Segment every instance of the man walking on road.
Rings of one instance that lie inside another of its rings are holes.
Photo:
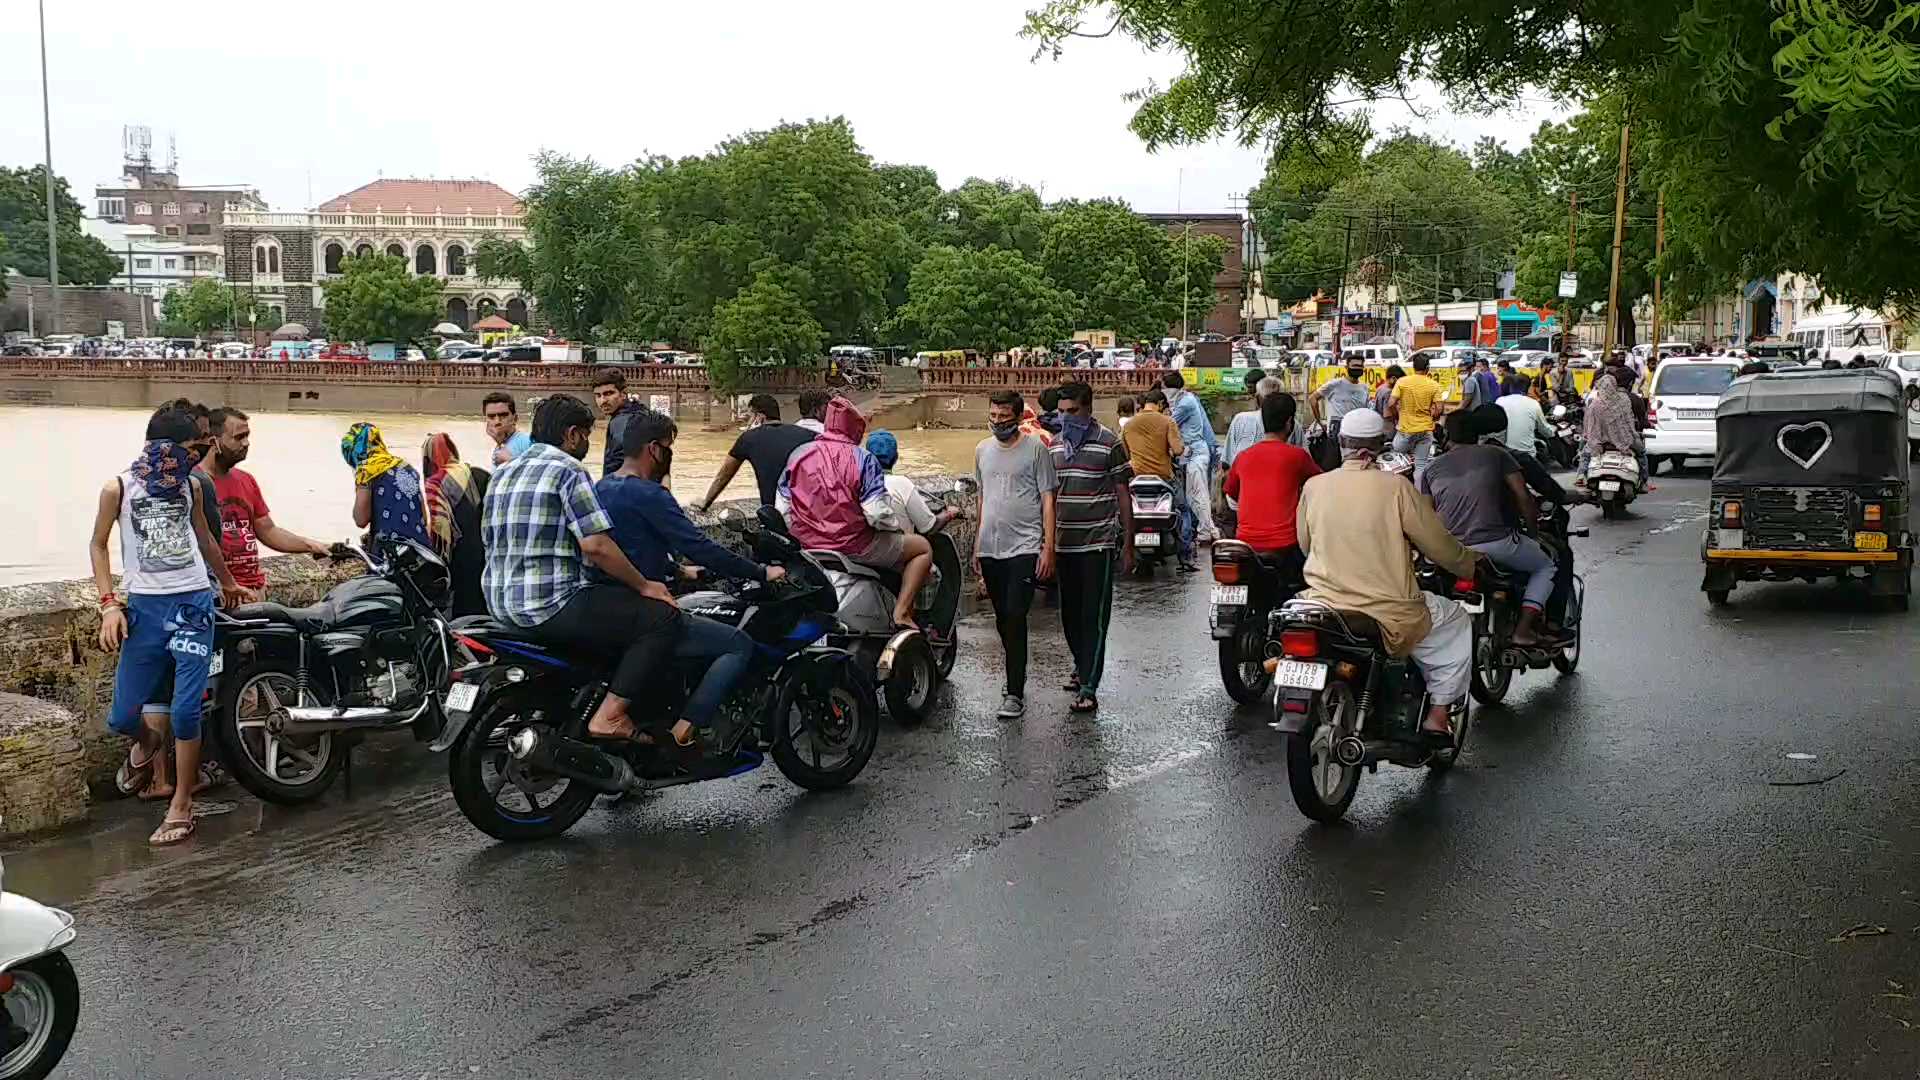
[[[1028,617],[1037,582],[1052,579],[1055,571],[1056,491],[1058,486],[1053,455],[1045,443],[1020,428],[1025,405],[1021,394],[1011,390],[999,390],[990,397],[989,420],[993,435],[977,445],[975,477],[980,492],[981,511],[975,546],[976,575],[985,583],[993,607],[1005,657],[1006,674],[999,718],[1010,719],[1024,715],[1028,640]]]
[[[1065,687],[1077,695],[1070,708],[1077,713],[1091,713],[1098,709],[1097,691],[1104,667],[1106,640],[1111,611],[1116,546],[1122,571],[1131,571],[1134,561],[1132,513],[1128,487],[1131,469],[1124,444],[1092,416],[1093,390],[1086,383],[1070,383],[1060,388],[1061,437],[1050,449],[1058,485],[1054,538],[1063,630],[1075,662],[1075,676]]]
[[[694,505],[703,511],[710,509],[734,478],[742,463],[752,463],[761,505],[770,506],[774,504],[780,477],[793,450],[813,439],[816,433],[806,428],[782,423],[779,403],[769,394],[756,394],[749,401],[750,422],[748,428],[739,435],[717,472],[704,499]]]
[[[1185,480],[1189,509],[1194,522],[1195,541],[1207,545],[1219,537],[1211,512],[1211,470],[1217,451],[1215,436],[1205,409],[1192,393],[1184,389],[1184,378],[1177,372],[1169,372],[1161,382],[1187,452],[1181,466]]]
[[[330,552],[327,544],[300,536],[275,524],[257,480],[239,466],[250,454],[250,418],[237,408],[221,407],[209,413],[209,427],[214,440],[213,451],[199,466],[210,478],[218,501],[221,526],[219,540],[224,560],[249,603],[261,600],[267,583],[258,549],[263,544],[276,552],[324,557]]]
[[[1397,422],[1397,433],[1392,441],[1395,452],[1412,455],[1415,481],[1425,473],[1431,456],[1440,385],[1427,375],[1430,360],[1424,355],[1416,355],[1412,361],[1414,372],[1396,382],[1389,398],[1390,418]]]
[[[517,410],[515,400],[512,395],[503,391],[493,391],[483,399],[483,412],[487,434],[495,445],[491,453],[491,463],[497,467],[525,452],[531,444],[530,436],[517,431]]]

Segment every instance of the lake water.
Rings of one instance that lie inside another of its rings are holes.
[[[0,406],[0,461],[12,476],[6,527],[0,534],[0,585],[77,578],[89,575],[87,547],[101,484],[135,459],[141,447],[148,411],[26,406]],[[353,483],[339,450],[339,440],[351,423],[364,420],[379,425],[391,450],[417,466],[420,446],[431,431],[448,432],[465,459],[484,462],[492,447],[479,417],[252,413],[251,455],[243,467],[258,479],[276,523],[305,536],[330,542],[357,535],[351,519]],[[683,421],[675,445],[673,487],[683,502],[701,497],[739,429]],[[895,431],[903,446],[898,471],[918,475],[972,471],[973,448],[986,432],[962,430]],[[756,491],[751,466],[744,466],[722,499],[752,499]],[[604,427],[598,427],[587,465],[598,475]],[[531,417],[521,416],[522,430],[527,430]],[[111,544],[117,567],[119,544]]]

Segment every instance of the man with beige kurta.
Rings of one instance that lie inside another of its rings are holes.
[[[1339,435],[1343,463],[1339,469],[1307,480],[1301,495],[1297,526],[1299,544],[1306,554],[1305,579],[1309,589],[1301,597],[1371,617],[1380,627],[1383,645],[1392,656],[1413,658],[1424,674],[1431,704],[1421,732],[1436,739],[1451,740],[1451,708],[1466,695],[1472,658],[1472,621],[1457,602],[1420,591],[1414,575],[1411,551],[1415,549],[1456,576],[1472,577],[1479,557],[1450,534],[1427,498],[1418,494],[1409,480],[1374,467],[1388,437],[1385,421],[1372,409],[1358,408],[1343,415]]]

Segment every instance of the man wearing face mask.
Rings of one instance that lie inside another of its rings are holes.
[[[558,393],[542,402],[534,414],[531,447],[494,472],[485,498],[482,525],[487,557],[482,583],[492,616],[558,646],[619,656],[606,693],[589,723],[588,734],[599,739],[632,739],[638,734],[628,714],[629,702],[646,691],[660,666],[670,658],[683,620],[666,585],[640,574],[612,537],[612,520],[600,503],[583,460],[590,448],[595,415],[581,399]],[[613,581],[599,585],[588,579],[589,565]]]
[[[640,575],[656,581],[695,576],[703,569],[723,578],[772,583],[785,577],[783,568],[761,566],[726,549],[693,524],[664,483],[670,473],[678,425],[667,415],[653,411],[636,419],[627,431],[626,455],[621,469],[595,484],[595,493],[613,523],[612,537]],[[675,640],[675,659],[709,663],[700,683],[687,700],[672,733],[677,745],[690,745],[697,730],[712,728],[721,706],[752,659],[753,641],[738,628],[696,615],[686,615]],[[730,733],[718,732],[714,742],[726,745]],[[675,555],[689,564],[675,570]]]
[[[981,511],[975,546],[975,574],[987,586],[1005,656],[1006,673],[1000,719],[1014,719],[1023,715],[1028,647],[1028,617],[1037,582],[1053,578],[1056,476],[1049,446],[1021,428],[1025,405],[1021,393],[1002,389],[991,396],[988,417],[993,435],[977,444],[975,478],[980,491]]]
[[[1315,457],[1322,472],[1337,469],[1340,463],[1338,435],[1341,419],[1351,410],[1370,406],[1371,393],[1364,383],[1364,367],[1360,362],[1349,360],[1343,377],[1330,380],[1309,396],[1309,404],[1315,420],[1325,424],[1328,435],[1316,444]]]

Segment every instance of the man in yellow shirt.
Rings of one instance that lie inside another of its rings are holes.
[[[1424,354],[1416,354],[1412,360],[1413,373],[1403,378],[1394,386],[1389,401],[1389,417],[1396,421],[1396,432],[1392,447],[1398,453],[1411,455],[1414,462],[1414,479],[1416,483],[1426,470],[1430,459],[1441,386],[1427,374],[1431,363]]]

